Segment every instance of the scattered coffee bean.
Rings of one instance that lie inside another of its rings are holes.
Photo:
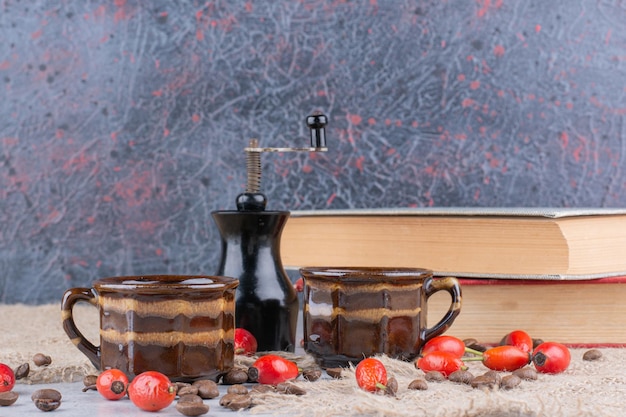
[[[340,379],[342,378],[342,374],[343,368],[339,367],[335,367],[337,368],[328,368],[326,369],[326,373],[332,378],[336,379]]]
[[[486,352],[487,348],[486,346],[480,343],[475,339],[471,338],[468,339],[462,340],[466,347],[482,352]]]
[[[18,392],[12,391],[7,391],[5,392],[1,392],[0,395],[0,406],[9,406],[16,402],[19,396]]]
[[[428,388],[427,382],[423,379],[415,379],[409,383],[408,388],[410,390],[427,390]]]
[[[178,402],[175,407],[178,412],[186,416],[199,416],[208,413],[209,409],[209,406],[203,403],[189,402]]]
[[[222,380],[223,384],[227,385],[242,384],[249,380],[249,374],[246,370],[239,368],[234,368],[224,375]],[[258,374],[257,377],[258,379]]]
[[[93,389],[97,389],[95,388],[96,385],[98,376],[96,375],[88,375],[83,378],[83,385],[86,387],[94,387]]]
[[[600,350],[596,349],[593,349],[586,351],[583,355],[582,359],[586,361],[594,361],[598,360],[603,357],[602,356],[602,352]]]
[[[247,370],[248,378],[247,382],[257,382],[258,380],[259,372],[257,368],[255,367],[249,367]]]
[[[16,368],[14,372],[15,378],[16,380],[20,380],[25,378],[28,377],[30,371],[30,367],[28,363],[24,363]]]
[[[211,399],[215,398],[219,396],[219,389],[216,382],[209,380],[197,380],[191,385],[196,387],[198,391],[197,394],[203,399]]]
[[[470,385],[474,388],[492,388],[500,385],[502,377],[498,372],[494,371],[489,371],[481,375],[476,377],[471,381]]]
[[[191,386],[191,384],[190,383],[182,382],[178,381],[180,382],[174,382],[174,385],[176,386],[177,394],[182,388]]]
[[[274,386],[266,384],[256,384],[258,385],[254,385],[251,389],[251,392],[264,393],[270,392],[274,392],[277,390]]]
[[[533,349],[534,349],[541,344],[545,342],[541,339],[537,338],[534,338],[532,339],[533,343]]]
[[[498,385],[495,379],[495,378],[483,375],[479,375],[481,376],[477,376],[472,380],[470,385],[474,388],[489,389],[494,387]]]
[[[180,396],[178,400],[178,403],[190,402],[195,403],[203,403],[203,399],[198,395],[190,394],[187,394]]]
[[[528,366],[514,371],[513,374],[523,380],[537,380],[538,376],[537,372],[536,370]]]
[[[281,383],[276,386],[276,392],[279,392],[285,394],[297,395],[298,396],[306,394],[306,390],[303,389],[294,384],[287,382],[283,382],[285,383]]]
[[[242,394],[226,394],[220,398],[219,403],[223,407],[236,411],[249,408],[252,404],[252,400],[249,394],[240,395]]]
[[[198,395],[199,390],[197,386],[189,385],[181,387],[180,387],[177,392],[178,397],[179,396],[192,395]]]
[[[474,378],[475,376],[470,372],[466,370],[458,370],[453,372],[448,376],[448,380],[452,382],[460,383],[469,385]]]
[[[494,379],[496,385],[499,385],[501,381],[502,377],[500,373],[496,371],[492,370],[491,370],[484,373],[483,376]]]
[[[500,387],[506,389],[511,389],[517,387],[521,382],[521,378],[514,374],[510,374],[503,377],[502,378],[500,383]]]
[[[446,380],[446,377],[441,372],[437,371],[427,371],[425,375],[425,380],[429,382],[441,382]]]
[[[229,387],[228,386],[227,392],[233,394],[248,394],[248,390],[244,385],[240,384],[236,384]]]
[[[398,383],[395,377],[390,377],[387,382],[385,390],[385,394],[390,396],[395,397],[398,391]]]
[[[62,397],[60,392],[56,390],[52,389],[40,389],[33,392],[31,398],[34,403],[36,407],[42,411],[51,411],[55,410],[60,406]]]
[[[36,366],[45,366],[50,365],[52,361],[50,356],[40,353],[38,353],[33,356],[33,361]]]
[[[317,369],[310,369],[308,370],[304,370],[302,374],[302,375],[305,380],[313,382],[313,381],[317,381],[321,376],[321,370]]]

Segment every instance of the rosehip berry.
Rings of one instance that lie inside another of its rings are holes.
[[[460,358],[465,354],[466,347],[463,341],[453,336],[442,335],[433,338],[427,342],[423,347],[421,352],[422,356],[435,351],[443,351],[451,353]]]
[[[466,369],[462,360],[455,354],[449,352],[439,351],[435,351],[427,354],[417,360],[415,364],[417,368],[421,369],[424,373],[431,371],[439,371],[447,378],[452,373],[458,370]]]
[[[166,375],[156,371],[146,371],[136,376],[128,386],[128,394],[131,401],[139,408],[146,411],[158,411],[168,406],[174,401],[177,391],[176,387],[169,379]]]
[[[110,369],[102,372],[98,377],[96,381],[96,387],[98,392],[105,398],[109,400],[119,400],[125,396],[129,381],[125,373],[117,369]]]
[[[374,358],[367,358],[358,363],[355,371],[355,375],[358,386],[362,389],[369,392],[375,392],[379,390],[386,390],[386,386],[388,382],[387,372],[382,362]]]
[[[13,389],[15,382],[15,376],[14,372],[8,365],[0,363],[0,392],[5,392],[10,391]]]
[[[256,353],[258,346],[257,341],[253,334],[247,330],[242,328],[236,328],[234,335],[234,353],[242,355],[251,355]]]
[[[262,384],[276,385],[291,379],[297,378],[299,371],[297,365],[293,362],[273,354],[267,354],[257,359],[248,371],[249,377],[253,380]]]
[[[536,347],[532,355],[532,360],[537,371],[542,373],[553,374],[561,373],[567,369],[570,363],[571,357],[569,349],[565,345],[554,342],[545,342]]]
[[[505,345],[515,346],[522,350],[526,352],[531,352],[533,349],[533,340],[529,334],[522,330],[516,330],[507,334],[504,338],[502,344]]]

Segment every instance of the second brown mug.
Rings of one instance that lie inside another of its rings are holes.
[[[300,268],[304,283],[304,301],[303,312],[304,334],[304,347],[324,368],[346,366],[350,363],[355,364],[366,357],[384,353],[397,359],[410,360],[415,359],[426,341],[445,332],[461,311],[461,289],[457,279],[452,277],[434,278],[431,270],[416,268],[386,268],[364,267],[326,268]],[[450,307],[441,320],[431,327],[427,328],[427,303],[432,294],[444,290],[451,295]]]

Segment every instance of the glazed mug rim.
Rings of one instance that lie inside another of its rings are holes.
[[[239,280],[235,278],[225,276],[203,275],[163,274],[157,274],[151,275],[138,275],[116,276],[101,278],[93,282],[92,287],[97,291],[105,290],[106,291],[154,291],[169,290],[183,291],[187,290],[196,291],[200,290],[219,291],[224,291],[229,289],[236,288],[239,284]]]
[[[403,267],[371,267],[304,267],[299,269],[300,274],[306,279],[311,278],[332,281],[351,281],[377,281],[382,279],[387,280],[419,280],[428,278],[433,276],[433,271],[425,268]]]

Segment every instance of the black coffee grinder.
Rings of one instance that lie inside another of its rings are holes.
[[[264,211],[268,200],[260,191],[261,177],[261,152],[314,152],[327,151],[324,127],[327,123],[327,116],[320,114],[315,114],[306,118],[306,122],[311,131],[309,148],[273,148],[259,147],[258,139],[252,139],[246,148],[247,184],[245,192],[239,195],[236,200],[237,211],[215,211],[211,214],[220,232],[222,247],[221,259],[217,274],[240,279],[236,294],[235,321],[236,327],[246,329],[254,335],[258,343],[258,351],[294,351],[299,304],[297,295],[290,280],[283,267],[280,254],[280,238],[290,213],[289,211]]]

